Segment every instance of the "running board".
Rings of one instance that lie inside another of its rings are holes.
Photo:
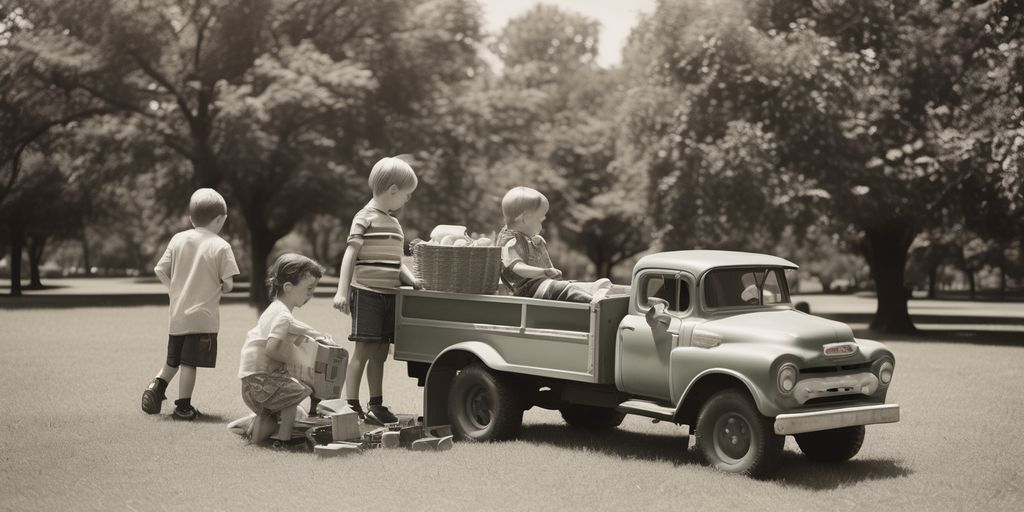
[[[629,414],[633,414],[668,421],[674,421],[675,417],[675,409],[659,405],[653,402],[642,400],[629,400],[619,404],[617,411]]]

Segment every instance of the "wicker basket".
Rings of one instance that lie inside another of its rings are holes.
[[[414,246],[415,270],[417,277],[423,280],[425,289],[439,291],[478,294],[494,294],[498,284],[501,265],[501,248],[494,246],[445,246],[422,243]]]

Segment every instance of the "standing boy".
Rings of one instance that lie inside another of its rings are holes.
[[[179,399],[175,401],[174,419],[193,420],[201,413],[190,403],[198,367],[215,368],[217,349],[217,335],[219,328],[219,302],[222,294],[231,291],[234,277],[239,271],[230,245],[218,235],[226,220],[227,213],[225,199],[213,189],[203,187],[192,194],[189,206],[189,217],[194,228],[174,235],[154,270],[161,282],[168,287],[170,299],[169,336],[165,366],[143,393],[141,405],[143,411],[149,414],[159,413],[167,386],[181,367],[181,377],[179,381]]]
[[[373,197],[354,217],[340,271],[338,289],[333,301],[334,307],[352,317],[351,341],[355,342],[355,347],[347,369],[344,393],[350,407],[362,416],[366,414],[375,421],[383,424],[397,422],[397,417],[383,404],[382,389],[384,365],[394,336],[395,310],[395,290],[404,283],[420,288],[422,284],[402,262],[404,250],[404,233],[398,219],[392,214],[408,202],[417,186],[418,180],[410,165],[400,158],[382,158],[375,164],[369,176],[369,183]],[[369,386],[368,413],[364,413],[359,401],[359,389],[365,367]]]

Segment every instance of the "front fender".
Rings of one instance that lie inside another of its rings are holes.
[[[750,393],[759,411],[766,416],[774,416],[780,413],[782,409],[774,401],[775,378],[773,371],[778,360],[790,353],[776,346],[763,344],[731,343],[711,348],[681,347],[674,349],[670,355],[670,389],[672,402],[681,407],[687,397],[701,379],[710,375],[726,375],[735,379],[742,383]]]

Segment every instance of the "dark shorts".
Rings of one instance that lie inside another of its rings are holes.
[[[200,334],[169,335],[166,364],[171,367],[177,368],[180,364],[195,367],[215,368],[217,353],[217,333],[198,333]]]
[[[395,295],[378,293],[358,288],[352,287],[350,292],[349,303],[351,308],[352,326],[349,341],[380,343],[394,343],[395,311]]]

